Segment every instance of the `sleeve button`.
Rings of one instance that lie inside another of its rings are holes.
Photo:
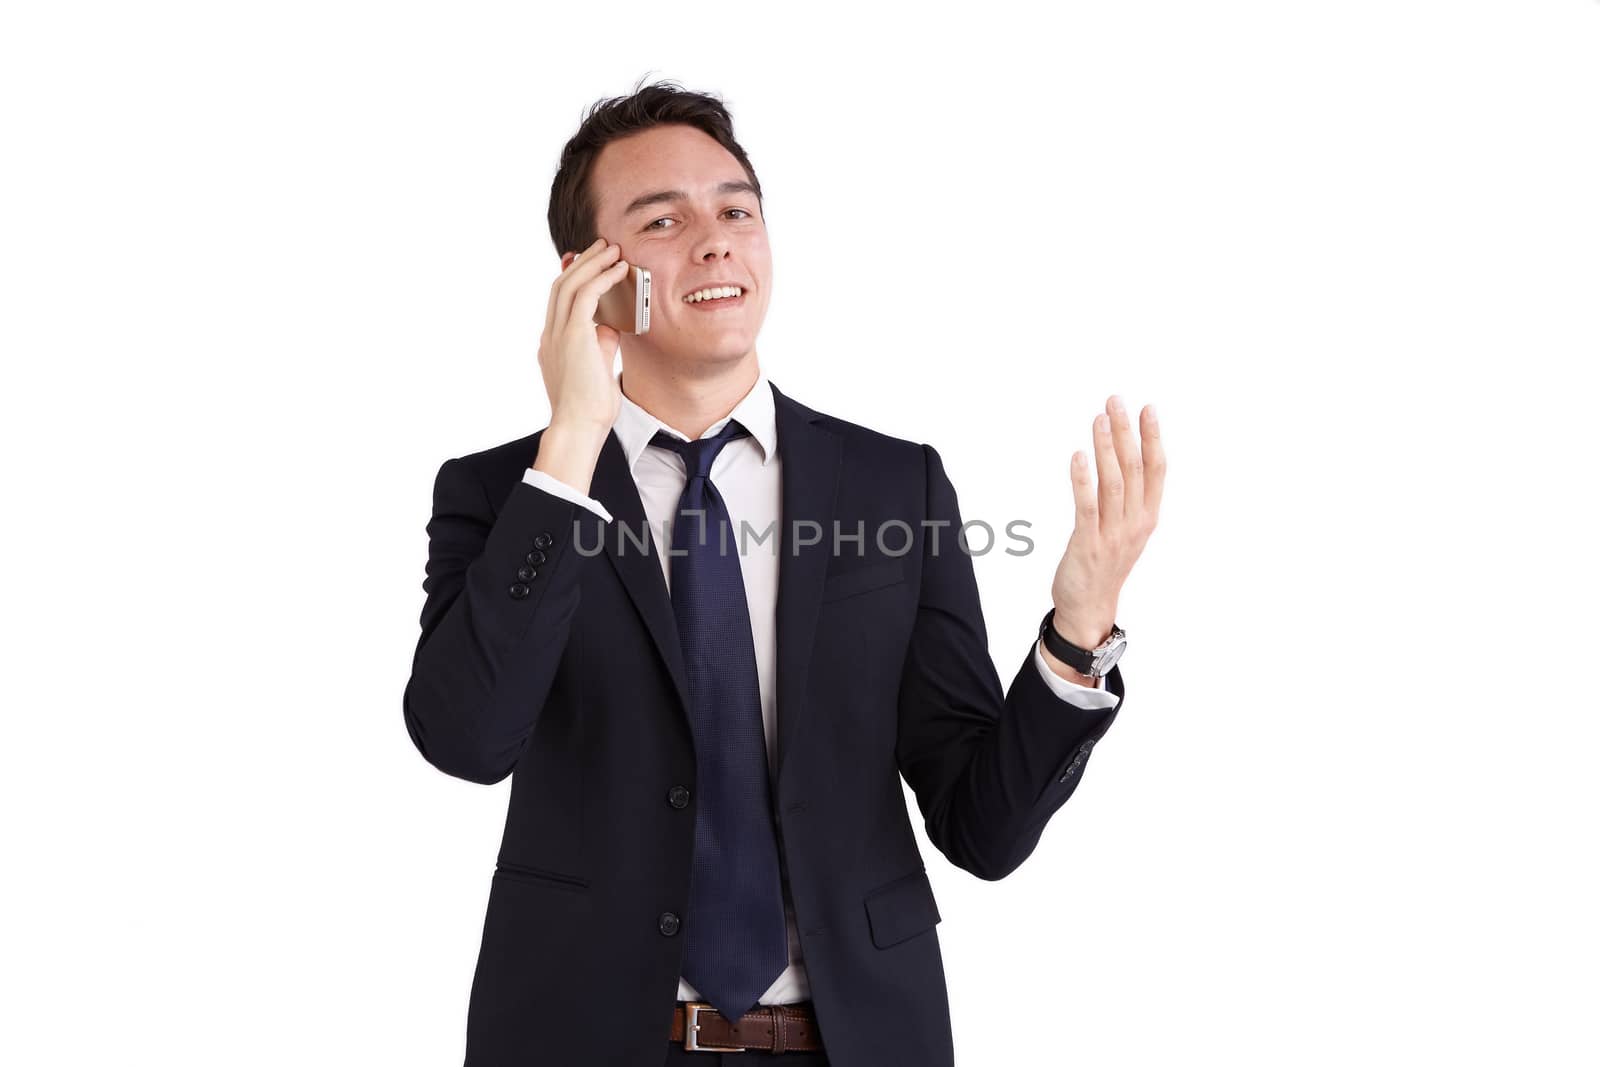
[[[529,586],[520,582],[510,586],[509,593],[512,598],[520,600],[527,597],[530,591]]]
[[[532,580],[536,577],[538,572],[536,568],[532,566],[524,565],[518,569],[517,574],[518,579],[522,582],[527,582]]]
[[[553,539],[548,532],[542,532],[535,537],[533,542],[536,548],[541,549],[548,549],[553,543]]]
[[[681,924],[679,917],[674,913],[668,911],[661,914],[658,920],[658,930],[665,936],[673,936],[679,931]]]

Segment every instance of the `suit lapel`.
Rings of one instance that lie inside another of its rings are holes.
[[[667,586],[662,575],[662,561],[655,546],[645,511],[620,441],[614,431],[609,433],[600,453],[592,480],[591,493],[613,517],[614,522],[606,525],[603,538],[605,552],[642,617],[674,683],[687,724],[690,701],[676,621]],[[644,545],[636,545],[634,537],[642,537]]]
[[[821,424],[822,415],[783,395],[769,380],[774,399],[778,451],[782,464],[779,578],[776,612],[777,760],[780,774],[801,722],[821,591],[831,551],[835,500],[842,450],[839,435]],[[653,538],[646,537],[644,547],[635,546],[631,535],[647,531],[647,518],[620,442],[613,431],[602,446],[590,490],[623,529],[606,528],[603,548],[640,614],[672,678],[686,723],[690,701],[675,617]],[[817,542],[796,548],[795,525],[809,519],[817,526],[803,525],[800,531]]]
[[[779,454],[782,464],[779,582],[776,623],[778,779],[781,775],[803,719],[804,700],[823,582],[832,548],[834,519],[842,449],[840,436],[820,423],[821,415],[783,395],[773,386]],[[801,533],[816,543],[800,546],[795,527],[808,519],[817,525],[801,525]]]

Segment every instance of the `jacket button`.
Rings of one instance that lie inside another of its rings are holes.
[[[546,562],[546,554],[542,551],[536,549],[527,553],[526,560],[528,564],[537,566]]]
[[[673,785],[668,793],[668,802],[674,809],[683,809],[689,803],[690,795],[689,789],[681,785]]]
[[[536,568],[532,566],[524,565],[518,569],[517,576],[521,582],[525,582],[533,580],[536,576],[538,572]]]
[[[550,547],[553,543],[553,539],[548,532],[542,532],[534,538],[533,544],[539,549],[545,549]]]
[[[528,586],[519,582],[510,586],[509,593],[512,598],[520,600],[528,596],[530,591]]]
[[[658,921],[658,930],[665,936],[673,936],[679,931],[681,923],[677,915],[669,911],[661,914]]]

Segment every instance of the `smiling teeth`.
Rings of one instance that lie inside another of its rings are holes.
[[[742,289],[738,287],[715,287],[697,291],[684,298],[686,302],[694,303],[712,299],[737,296],[742,293]]]

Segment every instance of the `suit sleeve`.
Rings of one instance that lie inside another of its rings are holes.
[[[1043,654],[1043,642],[1041,638],[1034,644],[1033,662],[1041,677],[1058,697],[1077,708],[1113,708],[1119,698],[1105,689],[1105,677],[1097,678],[1095,687],[1085,686],[1057,675],[1050,667]]]
[[[530,468],[524,472],[523,481],[537,488],[545,489],[555,495],[582,505],[608,523],[614,519],[600,502],[546,472]]]
[[[922,534],[919,603],[899,689],[896,758],[901,772],[916,795],[930,841],[953,863],[983,879],[996,880],[1012,872],[1032,853],[1047,822],[1076,789],[1090,750],[1112,725],[1124,695],[1120,664],[1105,676],[1106,691],[1116,699],[1112,707],[1081,707],[1059,697],[1038,671],[1032,641],[1008,690],[1003,692],[990,654],[972,560],[956,538],[962,522],[957,497],[936,450],[924,443],[926,522]]]
[[[579,570],[584,558],[573,548],[577,537],[586,545],[599,545],[601,518],[574,502],[521,481],[515,484],[497,514],[491,507],[485,488],[462,459],[449,459],[440,467],[434,485],[420,635],[401,703],[410,738],[427,761],[447,774],[483,784],[497,783],[511,772],[536,724],[561,660],[580,596]]]

